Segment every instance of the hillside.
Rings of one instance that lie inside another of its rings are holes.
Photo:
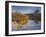
[[[23,14],[29,16],[29,20],[37,20],[37,21],[41,21],[41,13],[35,11],[34,13]],[[12,12],[12,16],[15,21],[16,17],[23,16],[24,15],[17,11],[17,12]],[[17,14],[16,14],[17,13]],[[17,16],[16,16],[17,15]]]
[[[23,14],[29,16],[29,19],[32,20],[36,20],[41,21],[41,14],[32,13],[28,14]]]

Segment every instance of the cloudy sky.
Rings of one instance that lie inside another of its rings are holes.
[[[41,11],[41,7],[37,7],[29,6],[12,6],[12,12],[18,11],[24,14],[31,13],[37,10]]]

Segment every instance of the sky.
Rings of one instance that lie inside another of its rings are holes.
[[[24,14],[29,13],[33,13],[34,11],[39,10],[41,13],[41,7],[37,7],[29,6],[12,6],[12,12],[14,12],[18,11]]]

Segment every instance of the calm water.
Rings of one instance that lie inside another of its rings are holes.
[[[12,26],[12,31],[17,31],[28,30],[37,30],[41,29],[41,22],[39,21],[29,20],[27,24],[24,25],[20,28],[16,30],[16,28]]]

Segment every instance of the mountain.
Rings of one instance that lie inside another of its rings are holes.
[[[29,16],[29,20],[36,20],[41,21],[41,13],[37,10],[32,13],[25,14],[21,14],[21,12],[16,11],[18,12],[12,12],[12,14],[13,16],[11,17],[15,17],[16,14],[19,14],[17,17],[20,15],[25,15]]]
[[[38,14],[34,13],[29,13],[31,14],[23,14],[29,16],[29,19],[32,20],[37,20],[41,21],[41,14],[37,13]]]

